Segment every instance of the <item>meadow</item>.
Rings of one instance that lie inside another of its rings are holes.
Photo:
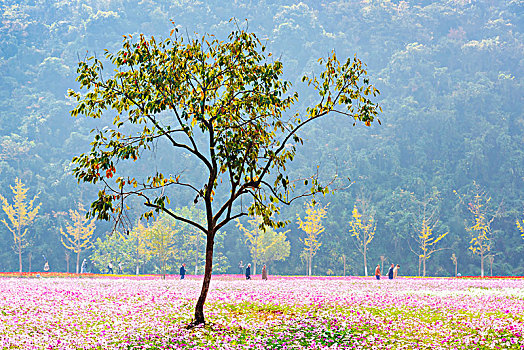
[[[0,348],[7,349],[176,349],[180,348],[209,349],[441,349],[524,349],[524,279],[512,278],[489,279],[463,278],[400,278],[393,280],[358,277],[272,277],[267,281],[261,281],[258,276],[249,282],[235,275],[214,276],[205,310],[208,324],[191,330],[184,329],[190,321],[201,284],[201,276],[192,276],[182,281],[173,275],[164,280],[156,276],[105,276],[76,278],[71,275],[49,277],[33,275],[24,278],[0,277]]]

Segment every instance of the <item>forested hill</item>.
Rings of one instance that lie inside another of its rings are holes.
[[[97,189],[77,184],[71,173],[71,157],[88,149],[95,121],[69,116],[73,105],[66,96],[68,88],[76,89],[76,65],[89,52],[103,58],[104,50],[115,51],[121,46],[123,34],[140,34],[167,37],[174,21],[183,33],[212,33],[223,39],[236,25],[228,20],[234,17],[265,41],[272,52],[283,61],[286,77],[301,94],[302,107],[309,102],[307,89],[300,82],[302,75],[315,70],[317,60],[334,49],[339,57],[358,57],[367,63],[369,73],[381,92],[382,125],[357,126],[342,117],[331,117],[311,125],[302,135],[306,141],[295,159],[290,177],[315,171],[317,165],[355,181],[350,188],[320,199],[325,204],[330,202],[320,249],[313,261],[313,274],[343,274],[343,255],[351,274],[363,274],[362,258],[348,232],[353,207],[358,198],[365,200],[375,213],[376,235],[369,247],[368,268],[372,268],[385,255],[387,262],[401,263],[401,274],[418,275],[416,232],[420,203],[438,193],[438,199],[429,204],[440,220],[434,232],[449,233],[438,244],[442,251],[435,252],[427,262],[427,275],[450,275],[455,273],[451,254],[458,256],[459,273],[479,275],[480,258],[468,250],[471,239],[464,226],[473,226],[469,197],[477,184],[491,199],[491,204],[498,214],[491,224],[493,232],[493,275],[524,275],[524,242],[515,224],[517,218],[524,219],[524,138],[523,89],[524,43],[523,39],[524,1],[463,0],[415,1],[364,0],[360,1],[216,1],[40,0],[2,0],[0,5],[0,194],[10,200],[15,178],[20,178],[28,186],[30,199],[39,192],[40,213],[29,231],[30,244],[24,251],[25,267],[30,252],[34,259],[44,254],[55,269],[66,270],[59,229],[64,223],[62,213],[94,198]],[[291,220],[287,236],[291,243],[291,257],[272,266],[272,273],[303,274],[307,270],[300,256],[303,249],[302,234],[296,223],[296,214],[304,215],[303,202],[283,210],[282,215]],[[250,257],[243,238],[234,225],[229,225],[222,250],[232,266]],[[15,270],[19,267],[11,233],[0,223],[0,270]],[[98,222],[97,236],[105,236],[111,226]],[[172,205],[182,207],[193,202],[180,196]],[[167,155],[158,155],[160,161],[170,163]]]

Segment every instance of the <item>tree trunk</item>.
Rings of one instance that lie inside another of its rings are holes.
[[[427,260],[425,256],[423,259],[423,277],[427,276],[426,275],[426,260]]]
[[[20,244],[18,246],[19,263],[19,272],[22,273],[22,256],[21,241]]]
[[[198,250],[196,250],[195,257],[195,267],[194,274],[197,275],[198,273]]]
[[[78,275],[79,271],[79,266],[80,250],[78,253],[77,251],[76,267],[76,272]]]
[[[484,258],[483,251],[481,251],[481,276],[483,279],[484,275]]]
[[[367,260],[366,254],[366,250],[365,249],[363,254],[364,262],[364,267],[365,277],[369,276],[368,275]]]
[[[195,247],[195,269],[194,274],[197,275],[198,273],[198,262],[200,238],[199,237],[199,233],[197,233]]]
[[[136,267],[136,274],[138,277],[139,273],[139,265],[137,262]]]
[[[205,323],[205,319],[203,309],[207,296],[209,288],[211,278],[212,274],[213,260],[213,254],[214,238],[215,232],[209,232],[207,236],[206,249],[206,261],[205,265],[204,278],[200,295],[195,308],[195,313],[193,322],[189,326],[188,328]]]
[[[32,254],[32,253],[33,252],[29,252],[28,256],[29,264],[29,269],[28,271],[30,274],[31,270]]]
[[[347,256],[343,255],[343,275],[345,278],[346,274],[346,257]]]
[[[308,276],[311,276],[312,270],[312,258],[311,253],[309,257],[308,270]]]

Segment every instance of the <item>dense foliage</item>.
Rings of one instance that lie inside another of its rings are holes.
[[[522,1],[330,1],[320,5],[317,1],[287,2],[262,1],[249,3],[210,1],[198,3],[187,1],[130,2],[126,1],[6,1],[1,4],[0,49],[0,192],[5,198],[11,195],[9,187],[18,176],[29,188],[29,198],[39,193],[40,211],[28,234],[31,238],[23,256],[25,267],[31,256],[43,265],[40,255],[46,255],[52,269],[66,271],[65,250],[60,241],[60,228],[66,225],[60,214],[96,198],[96,188],[77,184],[71,175],[71,160],[74,155],[89,149],[89,132],[94,124],[85,118],[70,118],[71,103],[66,96],[66,89],[78,87],[74,83],[76,63],[89,52],[103,59],[103,49],[114,50],[121,46],[122,34],[166,36],[171,28],[170,18],[185,32],[214,33],[222,40],[232,30],[229,17],[247,18],[249,27],[260,38],[267,38],[267,47],[284,62],[286,77],[303,96],[304,106],[310,104],[299,78],[315,69],[315,60],[335,49],[339,57],[352,57],[355,52],[366,63],[382,94],[383,126],[364,127],[345,125],[338,117],[310,125],[300,136],[307,141],[290,169],[294,178],[309,174],[320,164],[321,175],[327,177],[335,173],[355,181],[350,188],[320,201],[330,202],[319,249],[313,261],[312,274],[343,274],[342,256],[346,256],[352,273],[362,273],[362,259],[348,232],[353,208],[358,195],[364,193],[374,211],[376,235],[368,250],[368,267],[373,267],[382,255],[401,265],[403,274],[418,274],[418,257],[410,251],[417,224],[415,213],[409,209],[403,194],[407,190],[422,199],[426,193],[439,193],[439,232],[449,232],[438,244],[448,248],[435,253],[428,262],[426,275],[450,275],[454,273],[452,253],[458,258],[458,271],[463,274],[480,274],[480,258],[468,251],[471,238],[466,229],[473,219],[466,205],[460,203],[453,191],[465,194],[473,190],[476,181],[501,211],[491,224],[494,275],[524,274],[524,242],[514,222],[523,219],[524,195],[524,116],[522,110],[523,35]],[[297,203],[281,212],[281,219],[291,220],[287,236],[291,244],[291,256],[284,262],[274,262],[269,268],[275,272],[293,274],[306,272],[305,262],[301,260],[303,234],[294,221],[297,213],[304,214],[303,203]],[[239,260],[248,261],[249,251],[239,230],[229,224],[222,252],[234,268]],[[18,260],[12,249],[12,238],[6,228],[1,228],[0,269],[18,271]],[[171,159],[166,154],[155,154],[158,164],[167,165],[177,162],[183,168],[192,169],[193,164],[183,159]],[[192,203],[193,197],[181,196],[171,200],[173,207],[183,207]],[[95,234],[100,238],[111,230],[111,225],[99,223]],[[141,202],[129,205],[138,210]]]

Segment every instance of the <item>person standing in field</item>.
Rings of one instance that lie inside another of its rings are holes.
[[[243,261],[241,260],[238,266],[239,268],[239,273],[241,276],[244,272],[244,268]]]
[[[262,280],[267,280],[268,278],[266,265],[264,264],[262,268]]]
[[[87,265],[87,260],[85,259],[83,259],[81,266],[81,271],[82,275],[84,273],[86,273]]]
[[[394,268],[394,264],[392,263],[388,271],[388,277],[390,280],[393,279],[394,275],[394,271],[393,273]]]
[[[108,263],[108,274],[113,274],[113,265],[111,261]]]
[[[119,274],[123,274],[122,264],[120,261],[118,264],[118,272]]]
[[[377,264],[377,266],[375,270],[375,276],[377,280],[380,280],[381,272],[380,268],[380,264]]]
[[[185,279],[186,269],[185,267],[186,265],[184,262],[180,268],[180,278],[181,280]]]
[[[397,278],[398,272],[400,266],[398,263],[395,268],[393,270],[393,278]]]
[[[45,261],[44,267],[44,271],[47,272],[51,269],[50,268],[48,261]]]
[[[250,280],[251,279],[250,274],[251,276],[251,264],[249,263],[246,268],[245,274],[246,278],[246,280]]]

